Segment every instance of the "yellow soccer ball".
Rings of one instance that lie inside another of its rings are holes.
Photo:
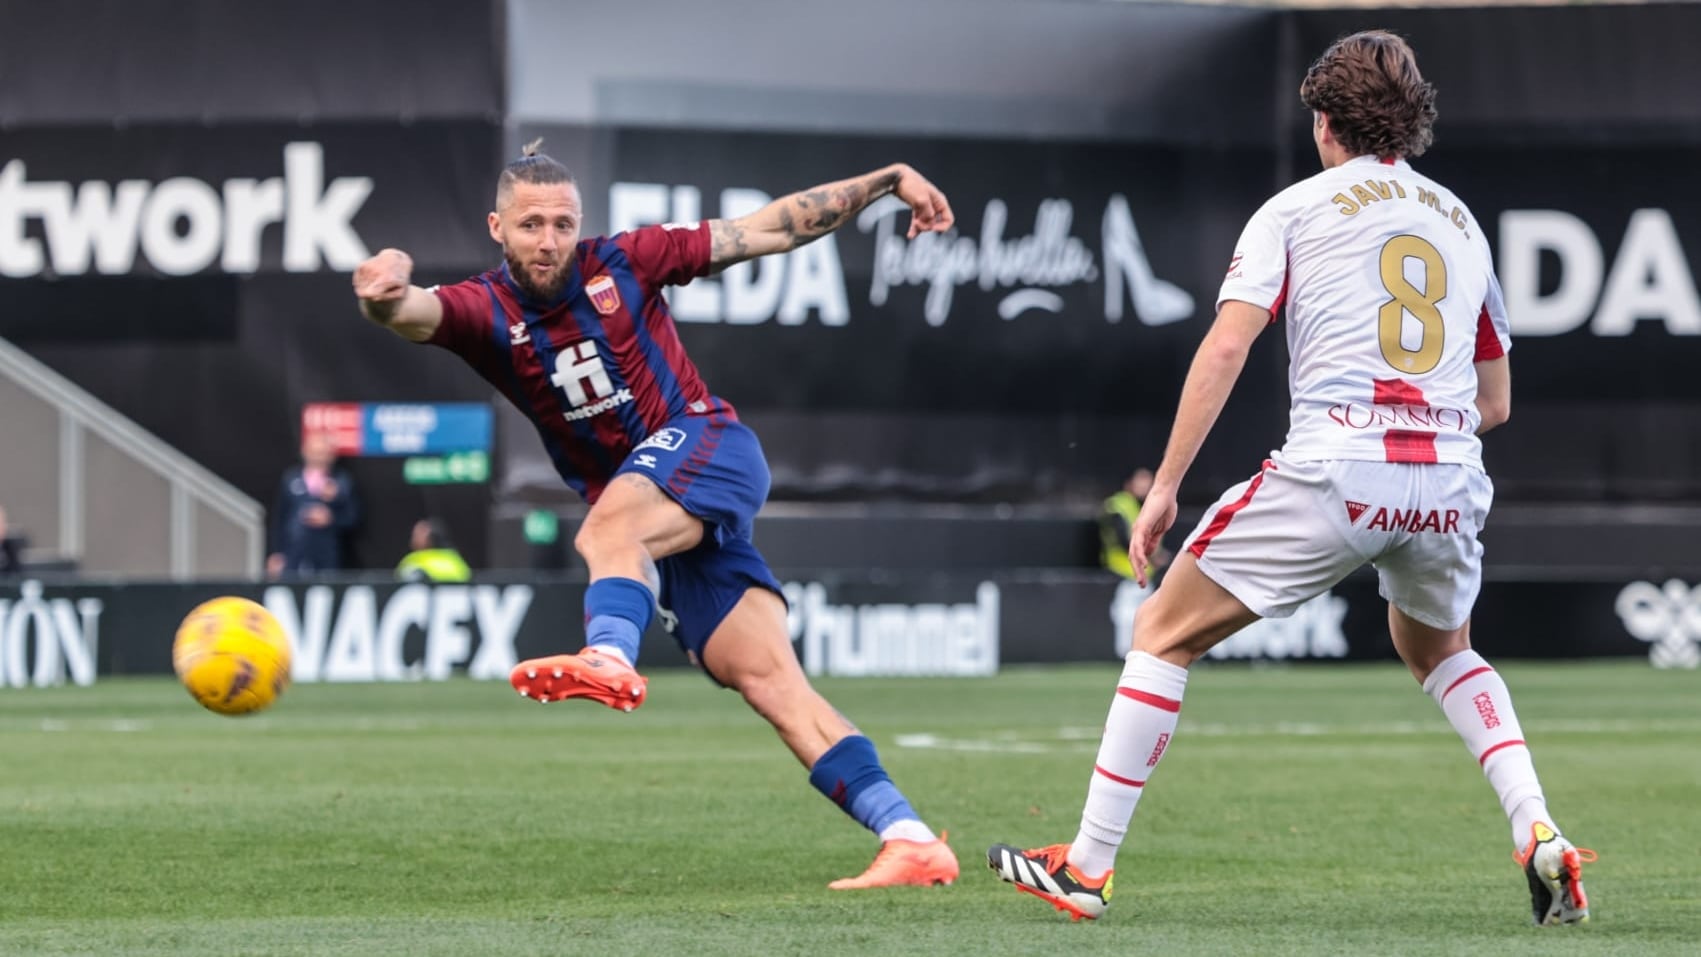
[[[272,705],[288,686],[291,662],[289,642],[278,620],[264,606],[242,597],[217,597],[198,606],[185,617],[176,634],[173,649],[173,665],[181,682],[196,701],[211,711],[225,715],[241,715],[260,711]]]

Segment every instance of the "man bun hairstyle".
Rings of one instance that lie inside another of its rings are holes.
[[[1300,99],[1309,110],[1327,114],[1332,134],[1350,154],[1386,158],[1421,156],[1433,140],[1433,125],[1437,116],[1434,87],[1419,72],[1414,52],[1404,39],[1388,31],[1374,30],[1353,34],[1335,41],[1309,69],[1300,87]]]
[[[520,157],[511,161],[505,166],[498,179],[496,208],[501,210],[511,196],[516,183],[546,184],[576,183],[567,166],[540,151],[543,141],[541,137],[523,145]]]

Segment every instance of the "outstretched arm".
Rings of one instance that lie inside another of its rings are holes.
[[[383,250],[358,265],[353,275],[353,286],[363,314],[369,319],[412,341],[424,342],[430,339],[442,320],[442,306],[437,296],[426,290],[411,284],[412,260],[405,252],[392,248]]]
[[[711,268],[715,270],[761,256],[789,251],[834,231],[875,200],[892,193],[909,205],[912,215],[909,238],[925,231],[945,232],[955,221],[944,193],[908,165],[900,163],[857,177],[827,184],[781,197],[751,214],[733,220],[711,220]]]

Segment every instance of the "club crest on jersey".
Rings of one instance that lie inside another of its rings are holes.
[[[682,446],[686,438],[686,433],[680,429],[666,426],[648,437],[636,446],[634,450],[649,448],[657,448],[669,451],[676,451]]]
[[[1349,523],[1355,525],[1369,507],[1367,503],[1352,501],[1348,500],[1343,503],[1349,518]]]
[[[604,315],[609,315],[617,311],[621,305],[621,300],[613,279],[605,275],[601,275],[588,282],[585,288],[587,295],[597,312]]]
[[[516,322],[509,326],[509,330],[511,338],[511,345],[518,345],[526,343],[530,341],[529,334],[524,322]]]

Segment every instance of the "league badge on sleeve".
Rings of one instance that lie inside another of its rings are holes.
[[[597,312],[603,315],[610,315],[617,311],[622,303],[613,279],[606,275],[600,275],[589,281],[585,287],[586,293]]]

